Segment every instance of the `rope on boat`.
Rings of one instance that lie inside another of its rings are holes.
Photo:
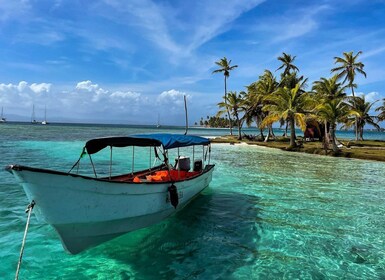
[[[30,217],[32,212],[32,210],[35,204],[35,202],[33,199],[32,201],[27,207],[25,211],[28,215],[25,229],[21,247],[19,259],[16,272],[15,279],[16,280],[18,280],[20,268],[21,266],[22,258],[24,250],[25,243],[27,235],[29,225],[30,221]]]

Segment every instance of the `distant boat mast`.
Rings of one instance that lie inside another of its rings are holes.
[[[48,124],[46,117],[46,105],[45,107],[44,118],[44,122],[43,120],[41,124],[44,125]]]
[[[158,119],[157,124],[157,128],[161,127],[160,120],[160,115],[158,112]]]
[[[3,108],[2,106],[1,111],[0,122],[2,123],[6,122],[6,119],[3,115]]]
[[[37,123],[35,115],[35,110],[34,105],[33,103],[33,107],[31,119],[31,123],[35,124],[36,123]]]

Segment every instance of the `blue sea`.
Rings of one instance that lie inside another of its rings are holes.
[[[130,233],[77,255],[70,255],[65,252],[56,233],[50,226],[38,223],[32,214],[19,279],[235,279],[385,279],[385,163],[372,161],[328,157],[288,152],[255,146],[241,145],[213,144],[211,162],[216,164],[212,182],[209,187],[188,206],[180,212],[159,224]],[[17,123],[0,124],[0,167],[15,163],[67,171],[78,158],[85,141],[95,137],[136,133],[163,132],[184,133],[184,128],[111,125],[50,124],[45,126]],[[29,202],[21,188],[11,174],[0,169],[0,279],[14,279],[27,217],[24,211]],[[228,134],[228,130],[191,128],[189,134],[209,136]],[[385,140],[385,133],[365,132],[366,139]],[[352,132],[339,132],[339,138],[352,139]],[[246,134],[258,134],[257,130],[247,129]]]

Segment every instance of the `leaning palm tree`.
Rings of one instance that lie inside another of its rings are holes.
[[[222,73],[223,71],[224,77],[224,99],[226,103],[227,101],[227,79],[228,79],[230,75],[230,71],[239,66],[237,65],[230,66],[231,62],[231,60],[227,60],[226,56],[218,61],[217,61],[214,63],[220,67],[220,68],[213,71],[212,73]],[[229,111],[227,111],[227,116],[229,121],[230,131],[231,136],[232,134],[232,123]]]
[[[372,106],[378,101],[370,102],[366,102],[365,96],[357,96],[349,98],[348,103],[352,109],[356,112],[355,118],[348,118],[346,125],[348,127],[354,123],[358,129],[358,140],[362,141],[363,139],[364,128],[366,124],[372,125],[374,127],[379,130],[380,127],[375,120],[379,117],[370,115],[370,110],[371,112]]]
[[[338,78],[344,78],[343,83],[348,82],[348,86],[351,90],[353,98],[355,97],[354,89],[356,86],[354,83],[355,77],[357,73],[363,74],[366,79],[366,74],[363,69],[365,65],[361,62],[357,62],[357,57],[363,52],[359,50],[355,56],[352,51],[350,52],[344,52],[343,55],[345,57],[335,57],[335,64],[339,64],[339,66],[331,69],[331,72],[337,72]],[[358,122],[356,121],[355,131],[356,135],[356,140],[358,140],[358,128],[357,126]]]
[[[217,114],[217,118],[221,115],[226,112],[230,112],[235,118],[238,129],[238,139],[240,140],[242,139],[241,130],[242,125],[244,120],[244,118],[240,118],[240,114],[244,109],[243,110],[243,105],[245,93],[243,92],[239,93],[230,91],[227,95],[222,98],[226,101],[218,103],[218,106],[224,109],[220,110]]]
[[[290,126],[290,148],[296,147],[295,136],[295,125],[299,126],[301,130],[305,130],[306,126],[306,115],[309,111],[308,110],[313,104],[312,99],[308,93],[301,93],[300,88],[300,84],[297,84],[296,88],[290,89],[286,87],[282,88],[278,88],[277,91],[265,98],[270,103],[263,107],[264,110],[269,112],[268,116],[263,120],[262,125],[265,126],[273,123],[283,119],[289,122]]]

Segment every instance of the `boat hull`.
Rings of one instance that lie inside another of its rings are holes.
[[[12,172],[22,186],[29,200],[36,202],[34,211],[39,221],[47,223],[53,226],[60,236],[63,246],[68,252],[75,254],[126,233],[134,230],[149,226],[163,220],[181,209],[186,205],[204,189],[208,186],[211,181],[214,165],[208,165],[202,173],[198,176],[174,183],[177,189],[179,204],[175,209],[171,204],[168,189],[172,182],[132,183],[118,182],[64,173],[55,171],[19,166],[11,166],[7,169]]]

